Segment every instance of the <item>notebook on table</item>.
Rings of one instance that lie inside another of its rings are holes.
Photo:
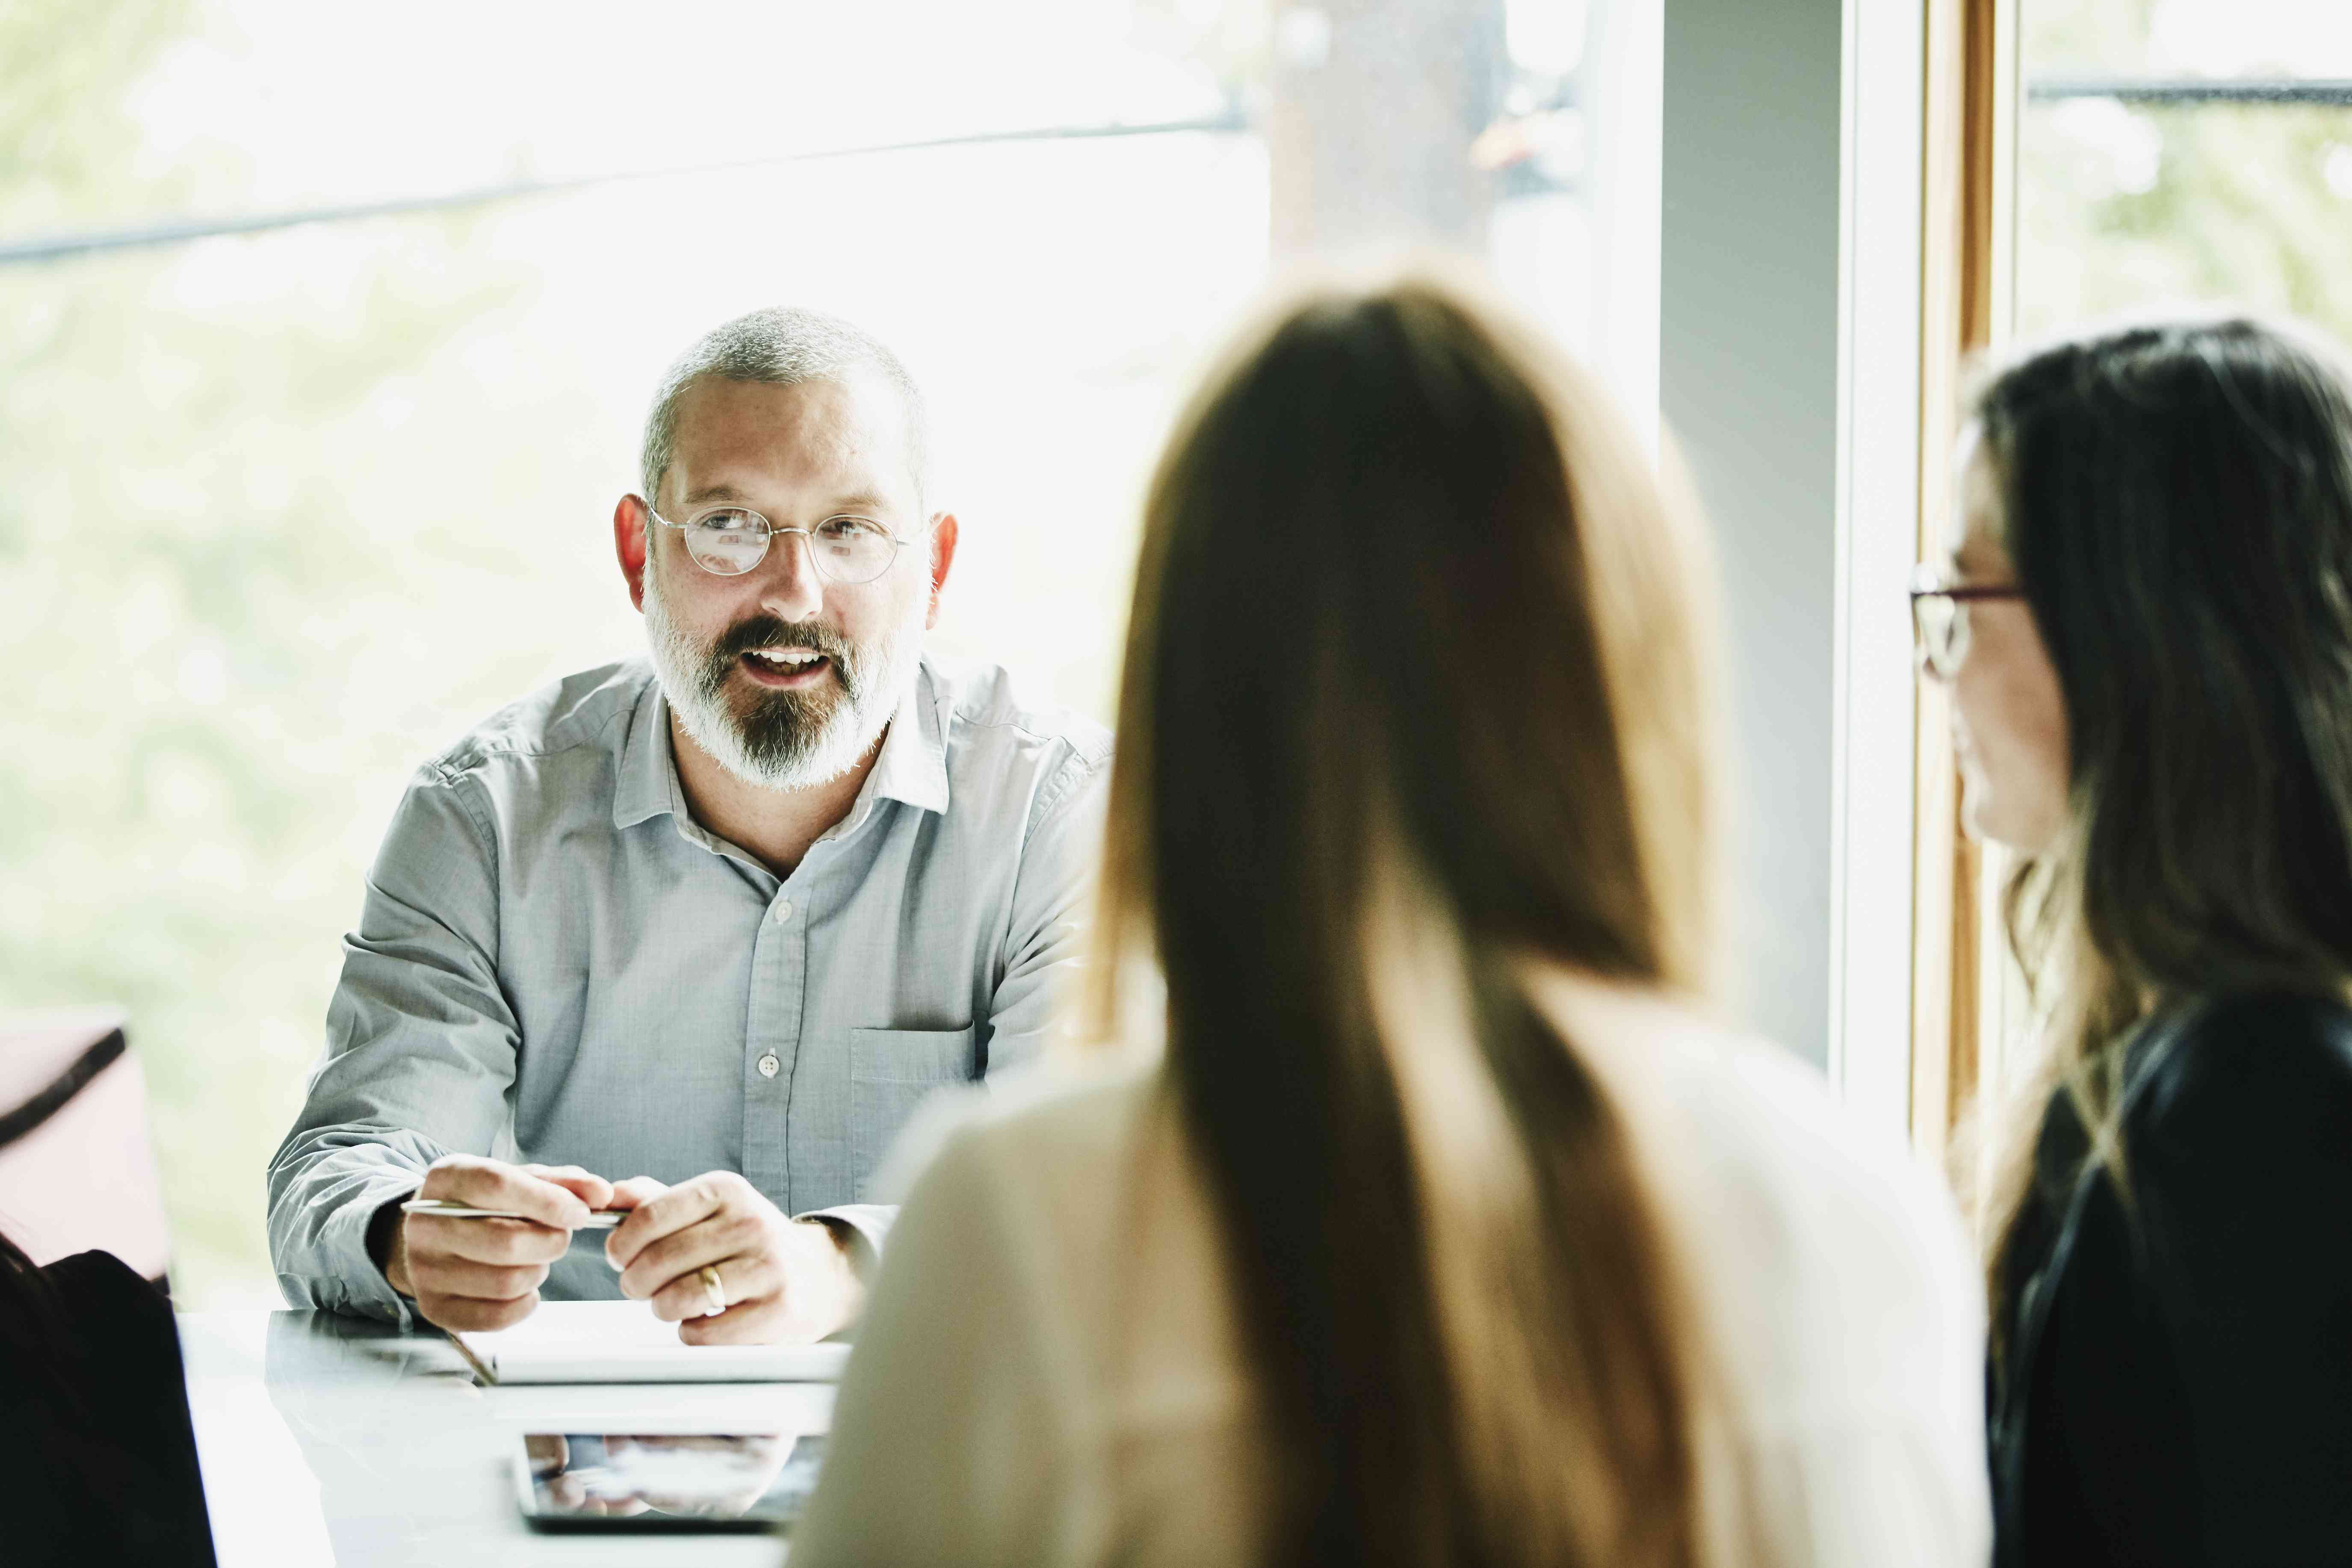
[[[646,1302],[623,1301],[545,1302],[520,1324],[501,1331],[452,1334],[493,1382],[502,1384],[708,1382],[830,1382],[839,1377],[852,1347],[840,1340],[797,1345],[691,1346],[677,1340],[677,1325],[656,1319]]]

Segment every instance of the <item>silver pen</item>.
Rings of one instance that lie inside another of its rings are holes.
[[[516,1212],[477,1208],[443,1200],[419,1198],[406,1201],[400,1205],[404,1213],[462,1219],[508,1218],[524,1220],[538,1224],[548,1223],[534,1216]],[[579,1229],[610,1229],[620,1224],[629,1211],[622,1210],[592,1211]]]

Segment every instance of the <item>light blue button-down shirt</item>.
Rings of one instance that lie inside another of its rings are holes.
[[[667,703],[647,664],[636,661],[576,675],[502,711],[418,772],[398,809],[371,875],[303,1110],[268,1168],[272,1260],[289,1303],[408,1319],[408,1309],[366,1253],[368,1219],[445,1152],[469,1152],[677,1182],[716,1169],[738,1170],[787,1213],[840,1218],[878,1244],[890,1213],[866,1205],[875,1166],[919,1100],[943,1084],[978,1079],[1037,1054],[1052,1022],[1057,984],[1075,963],[1099,836],[1110,737],[1087,720],[1018,707],[1001,669],[952,675],[926,658],[850,813],[783,879],[693,821],[677,784]],[[591,1238],[556,1265],[542,1292],[550,1299],[613,1298],[616,1280]]]

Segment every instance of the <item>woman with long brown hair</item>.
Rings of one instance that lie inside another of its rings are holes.
[[[1952,1215],[1903,1153],[1847,1131],[1804,1070],[1706,1020],[1714,897],[1709,616],[1700,538],[1591,384],[1506,316],[1450,286],[1412,281],[1311,295],[1244,338],[1182,419],[1151,488],[1129,636],[1093,982],[1096,1032],[1141,1047],[1087,1082],[1004,1097],[944,1144],[900,1216],[839,1403],[825,1479],[793,1542],[793,1563],[1648,1564],[1976,1563],[1985,1549],[1978,1296]]]
[[[2247,320],[2126,327],[2031,350],[1986,380],[1960,448],[1963,533],[1947,573],[1915,594],[1928,668],[1951,684],[1972,824],[2021,857],[2011,900],[2012,940],[2040,1004],[2042,1049],[2016,1098],[1988,1126],[1982,1223],[1994,1304],[1992,1440],[1999,1561],[2005,1564],[2352,1563],[2352,396],[2334,350]]]

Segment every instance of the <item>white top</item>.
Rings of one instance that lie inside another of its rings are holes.
[[[1208,1200],[1181,1149],[1157,1069],[1134,1068],[994,1097],[947,1140],[904,1208],[840,1394],[823,1486],[792,1540],[793,1568],[845,1563],[1236,1563],[1254,1561],[1261,1443]],[[1618,1101],[1662,1177],[1727,1384],[1727,1473],[1748,1475],[1761,1563],[1862,1568],[1985,1563],[1990,1549],[1983,1429],[1981,1292],[1948,1198],[1895,1142],[1867,1137],[1831,1100],[1817,1076],[1780,1051],[1727,1035],[1675,1006],[1570,982],[1550,999],[1577,1039],[1637,1048],[1649,1088]]]

